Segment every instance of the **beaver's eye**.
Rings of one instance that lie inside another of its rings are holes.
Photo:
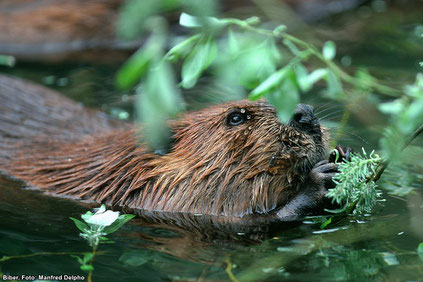
[[[233,126],[239,125],[245,122],[245,115],[241,113],[237,112],[229,114],[227,121],[228,125]]]

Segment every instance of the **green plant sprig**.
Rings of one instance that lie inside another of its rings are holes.
[[[98,254],[97,250],[99,243],[114,243],[105,236],[116,231],[136,215],[126,214],[120,215],[119,212],[115,212],[110,210],[106,210],[105,204],[100,207],[94,214],[90,210],[81,216],[83,221],[70,217],[70,218],[75,224],[77,228],[81,231],[80,236],[85,239],[92,248],[92,252],[87,252],[81,257],[74,255],[80,265],[81,270],[88,272],[88,281],[92,282],[92,274],[94,269],[93,264],[96,254]]]
[[[333,179],[337,187],[330,189],[326,196],[330,198],[339,205],[342,207],[338,210],[327,210],[328,212],[337,213],[346,212],[356,214],[361,214],[370,212],[375,205],[378,197],[380,196],[380,192],[376,189],[377,185],[374,181],[368,181],[369,175],[376,175],[376,168],[381,162],[383,159],[372,151],[368,156],[364,149],[362,149],[363,155],[351,153],[351,161],[339,162],[338,167],[339,172]],[[338,154],[338,151],[334,151]]]

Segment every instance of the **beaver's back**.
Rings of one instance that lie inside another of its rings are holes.
[[[7,165],[9,159],[24,146],[30,143],[56,140],[65,141],[70,141],[81,138],[83,136],[125,126],[122,122],[110,119],[107,115],[98,111],[84,108],[83,106],[49,89],[35,84],[0,74],[0,169]]]

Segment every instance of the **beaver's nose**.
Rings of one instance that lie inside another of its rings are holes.
[[[313,125],[317,120],[316,116],[314,114],[314,109],[312,106],[305,104],[298,104],[295,111],[294,112],[291,122],[294,125],[298,125],[302,126]]]

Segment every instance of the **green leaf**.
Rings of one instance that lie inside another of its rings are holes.
[[[308,83],[312,86],[313,85],[318,81],[324,78],[328,75],[328,69],[317,69],[313,71],[307,78]]]
[[[236,54],[240,51],[240,47],[239,40],[237,39],[235,34],[231,28],[228,31],[228,47],[231,54]]]
[[[73,222],[74,220],[74,222],[76,226],[80,231],[85,232],[89,230],[90,230],[90,229],[87,224],[75,218],[71,217],[70,218]]]
[[[342,84],[338,76],[335,74],[330,70],[329,69],[326,77],[325,77],[327,84],[327,94],[330,98],[334,99],[338,99],[343,98],[344,94]]]
[[[5,55],[0,55],[0,65],[11,67],[13,67],[15,64],[16,60],[13,56]]]
[[[193,16],[186,13],[181,13],[180,17],[179,22],[180,25],[188,28],[196,28],[205,27],[220,28],[225,26],[229,24],[230,22],[225,19],[220,19],[213,17],[204,17],[206,16],[199,17]]]
[[[197,43],[201,36],[201,34],[197,34],[195,35],[190,37],[183,41],[179,43],[169,50],[165,56],[165,60],[166,59],[173,62],[178,61],[176,60],[184,58],[188,55],[195,43]]]
[[[193,87],[196,83],[199,77],[203,71],[209,67],[211,63],[215,60],[217,53],[217,46],[216,41],[211,35],[205,39],[202,40],[197,44],[192,52],[184,62],[182,68],[182,80],[181,84],[184,88],[188,89]]]
[[[356,85],[357,88],[362,90],[367,91],[371,90],[373,84],[377,83],[374,77],[371,75],[369,73],[366,68],[360,68],[356,73],[357,82]]]
[[[337,209],[324,209],[324,211],[335,214],[337,214],[345,212],[347,208],[347,206],[344,206],[344,207]]]
[[[144,30],[145,26],[145,22],[149,17],[153,15],[159,11],[161,7],[162,1],[152,0],[145,0],[143,1],[125,1],[120,10],[120,11],[116,26],[118,36],[122,37],[126,39],[134,39],[140,35]]]
[[[306,67],[302,64],[300,63],[293,65],[293,68],[295,75],[297,83],[302,92],[306,92],[310,90],[311,88],[311,86],[308,81],[308,71]]]
[[[251,92],[249,96],[250,100],[257,100],[261,98],[267,93],[271,91],[282,83],[282,82],[290,72],[292,69],[288,66],[279,70],[271,75],[254,89]]]
[[[188,14],[183,12],[184,13],[181,13],[179,20],[179,24],[182,26],[189,28],[201,27],[202,25],[202,24],[198,17],[192,16]]]
[[[95,268],[91,265],[82,265],[81,264],[80,269],[87,272],[95,270],[93,269]]]
[[[404,109],[404,105],[402,101],[399,99],[397,99],[391,102],[382,103],[378,105],[379,110],[384,113],[388,114],[392,114],[396,115],[400,114],[403,110]]]
[[[320,229],[323,229],[332,222],[332,217],[328,217],[330,218],[328,219],[324,222],[321,224]]]
[[[298,55],[301,53],[293,42],[289,40],[285,39],[282,41],[283,43],[293,55],[297,56]]]
[[[285,123],[291,119],[292,114],[296,107],[299,102],[299,92],[297,87],[294,81],[294,73],[291,68],[288,73],[286,78],[279,87],[272,91],[267,94],[266,98],[270,103],[276,107],[278,116],[281,121]]]
[[[309,75],[307,70],[303,65],[299,63],[294,66],[294,70],[296,75],[297,82],[300,88],[303,92],[305,92],[309,91],[316,82],[327,77],[328,73],[328,69],[317,69],[312,72]]]
[[[328,60],[332,60],[335,56],[336,52],[336,46],[334,42],[332,41],[328,41],[324,43],[323,48],[323,54],[324,58]]]
[[[76,258],[79,264],[84,265],[84,263],[83,259],[82,259],[78,256],[74,255],[72,255],[70,256]]]
[[[274,31],[272,31],[275,36],[279,36],[282,33],[287,29],[287,26],[285,25],[281,25],[277,26],[277,27],[272,30]]]
[[[147,71],[150,65],[151,59],[151,55],[144,49],[139,49],[136,53],[129,58],[126,62],[119,70],[116,76],[116,85],[119,89],[124,90],[128,90],[137,84],[138,84],[141,78]]]
[[[417,251],[419,257],[423,262],[423,242],[421,242],[418,246]]]
[[[94,253],[86,253],[83,258],[83,264],[86,264],[91,261],[94,255],[92,254]]]
[[[135,215],[129,214],[123,214],[125,215],[120,215],[116,221],[111,225],[107,227],[102,231],[107,234],[108,234],[112,233],[116,231],[123,225],[130,220],[135,217]]]
[[[81,215],[81,217],[84,221],[88,221],[94,214],[90,211],[87,211],[85,214]]]

